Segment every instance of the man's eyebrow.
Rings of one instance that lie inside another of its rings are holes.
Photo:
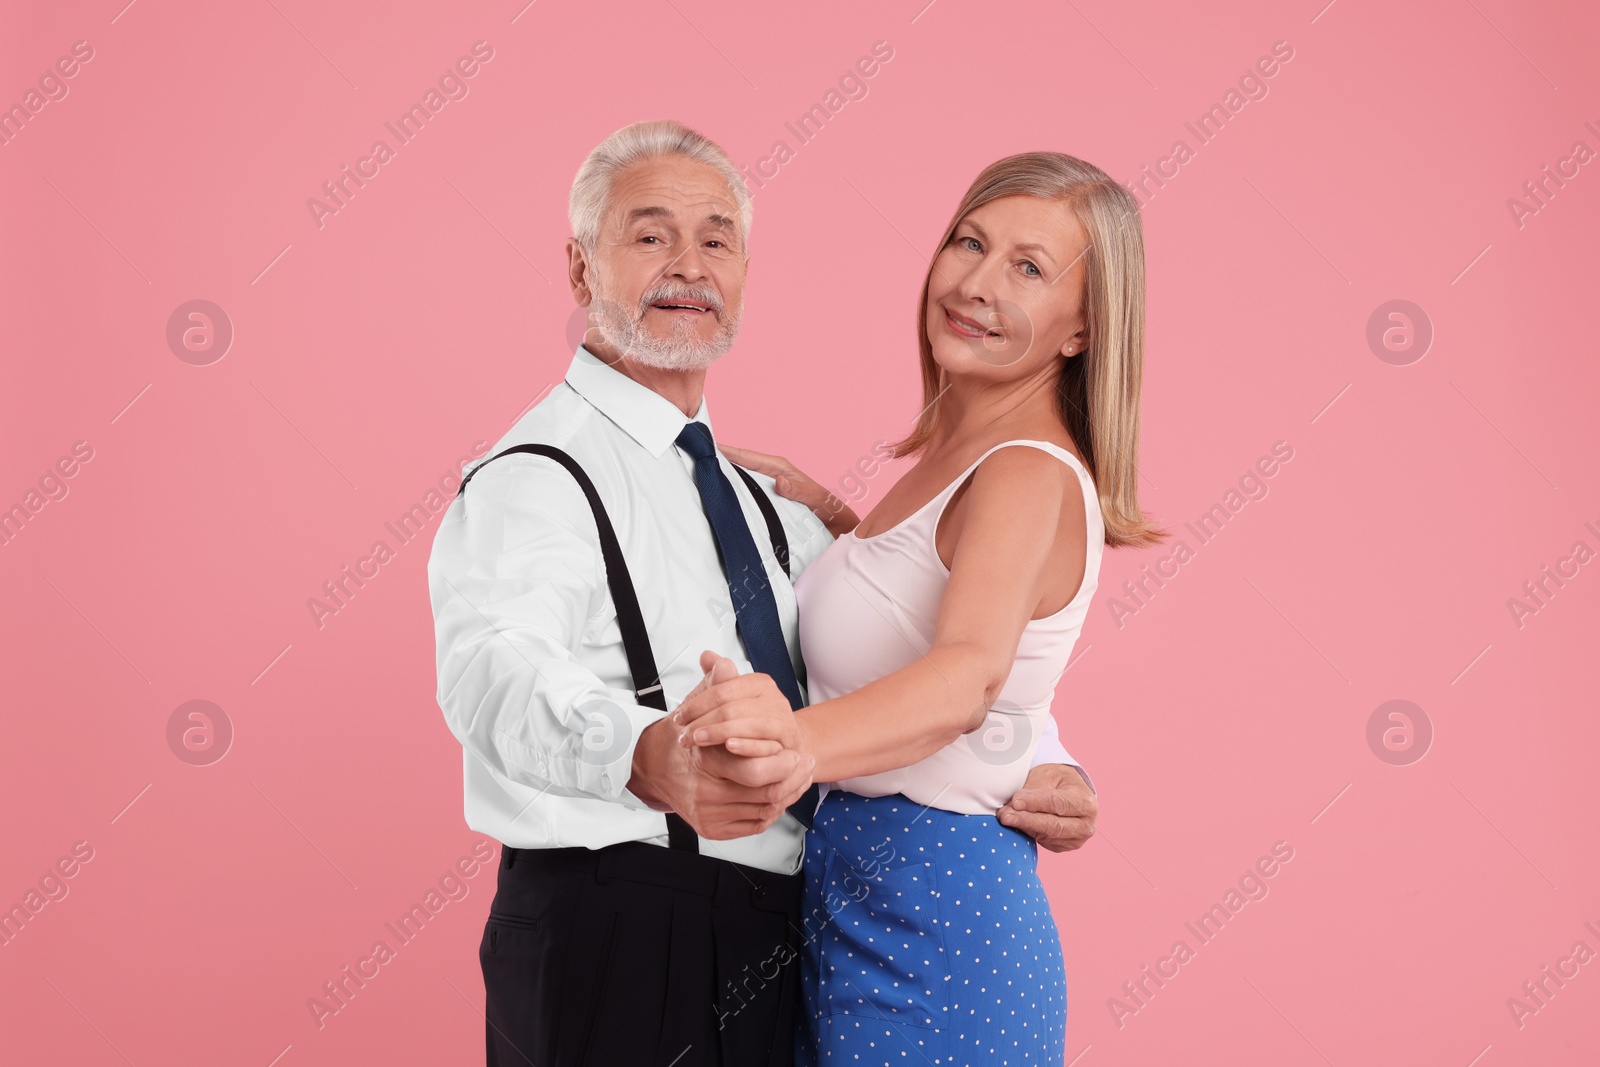
[[[653,217],[672,218],[674,213],[665,206],[656,205],[636,208],[629,212],[626,221],[631,222],[637,219]]]
[[[626,222],[631,223],[639,219],[652,218],[675,219],[676,215],[670,208],[660,205],[652,205],[633,209],[627,215]],[[735,222],[730,216],[717,212],[713,212],[706,217],[706,222],[717,229],[732,230],[736,228]]]

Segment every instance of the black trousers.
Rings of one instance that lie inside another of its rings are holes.
[[[487,1067],[789,1067],[794,1029],[798,1020],[802,875],[781,875],[703,855],[633,841],[600,849],[502,849],[497,888],[479,951],[486,991]]]

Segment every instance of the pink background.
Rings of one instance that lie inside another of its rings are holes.
[[[642,4],[101,2],[11,5],[0,49],[0,103],[17,102],[80,39],[94,55],[0,152],[6,376],[0,506],[17,505],[79,440],[94,454],[0,551],[6,665],[0,905],[18,903],[81,840],[94,855],[0,952],[0,1058],[11,1064],[481,1063],[479,939],[494,872],[483,871],[320,1029],[306,1002],[370,948],[477,840],[462,824],[460,751],[434,702],[433,637],[424,574],[432,531],[402,547],[385,531],[480,442],[493,442],[566,367],[572,303],[562,279],[567,184],[587,149],[625,122],[672,115],[698,126],[752,166],[783,139],[796,154],[758,192],[745,329],[709,391],[722,438],[789,457],[834,487],[917,410],[913,301],[947,213],[983,164],[1020,149],[1063,149],[1131,181],[1184,138],[1196,153],[1146,204],[1150,299],[1141,498],[1196,554],[1120,628],[1108,598],[1167,552],[1114,552],[1055,713],[1103,792],[1101,833],[1080,853],[1043,858],[1070,974],[1068,1060],[1081,1064],[1586,1064],[1600,1061],[1600,962],[1589,962],[1520,1026],[1506,1002],[1600,928],[1595,637],[1600,616],[1600,564],[1588,563],[1520,626],[1506,603],[1581,540],[1600,551],[1593,315],[1600,165],[1588,163],[1519,227],[1506,202],[1600,127],[1593,6],[1471,2],[1001,5],[967,0],[808,4],[777,14],[712,0]],[[494,57],[342,210],[317,225],[305,203],[375,140],[479,39]],[[168,348],[167,319],[192,298],[220,305],[236,334],[224,359],[195,367]],[[236,732],[224,760],[194,767],[168,748],[167,721],[188,700],[215,702]],[[1435,334],[1423,359],[1393,366],[1368,347],[1368,317],[1396,298],[1421,306]],[[1367,743],[1368,718],[1393,698],[1419,705],[1434,731],[1425,759],[1392,766]],[[880,40],[894,56],[808,145],[785,129]],[[1184,530],[1280,440],[1294,457],[1203,547]],[[1185,129],[1280,40],[1294,54],[1210,144]],[[1280,840],[1294,855],[1208,945],[1185,930]],[[397,554],[339,613],[316,626],[306,601],[383,537]],[[1141,1005],[1121,991],[1182,938],[1195,956]],[[863,513],[895,475],[866,479]]]

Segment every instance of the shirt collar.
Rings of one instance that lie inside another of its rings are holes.
[[[708,407],[704,395],[694,420],[689,419],[669,400],[610,366],[580,345],[566,373],[566,383],[639,443],[653,456],[658,457],[675,442],[678,435],[689,421],[699,421],[711,429]]]

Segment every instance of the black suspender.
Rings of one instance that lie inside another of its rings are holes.
[[[734,468],[746,485],[761,511],[766,524],[775,557],[787,576],[791,577],[787,538],[774,506],[767,495],[746,469],[734,464]]]
[[[786,576],[792,578],[787,537],[774,505],[767,494],[747,470],[729,461],[746,485],[762,513],[768,532],[775,558],[782,568]],[[802,686],[806,685],[805,667],[802,663],[796,677]]]
[[[473,476],[487,463],[513,453],[533,454],[556,461],[571,474],[586,496],[595,521],[611,597],[616,608],[620,632],[638,703],[666,712],[666,702],[636,592],[612,524],[592,480],[572,456],[552,445],[532,443],[510,447],[483,461],[464,476],[456,496],[462,495]],[[734,465],[764,516],[775,556],[786,575],[790,574],[788,542],[774,505],[748,471]],[[666,812],[670,847],[697,853],[699,839],[685,819],[674,812]]]

